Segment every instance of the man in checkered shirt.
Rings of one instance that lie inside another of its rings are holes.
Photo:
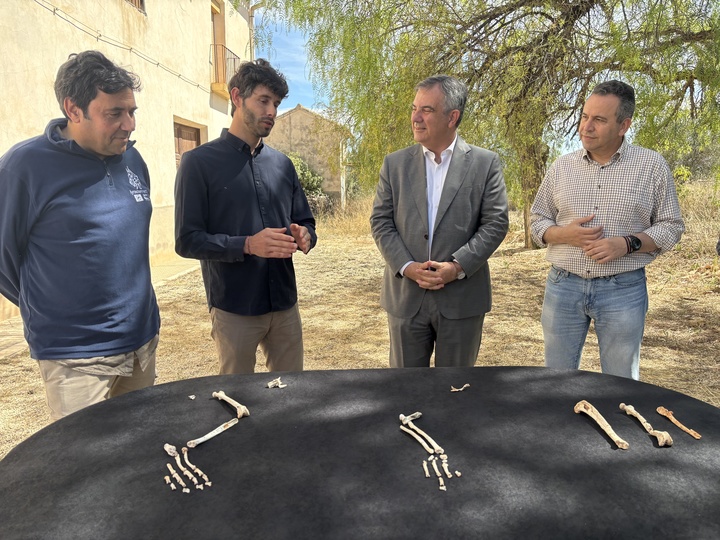
[[[639,360],[648,300],[644,267],[660,254],[671,249],[679,241],[684,229],[672,174],[665,160],[656,152],[627,143],[625,135],[630,127],[635,106],[634,89],[626,83],[612,80],[597,85],[584,105],[578,131],[584,149],[560,157],[550,167],[539,189],[531,210],[531,230],[533,238],[540,246],[548,246],[547,259],[552,265],[547,280],[542,316],[546,367],[577,370],[591,319],[596,327],[602,372],[639,380]]]

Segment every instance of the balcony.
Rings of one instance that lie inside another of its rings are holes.
[[[213,67],[213,76],[211,84],[211,91],[216,94],[224,98],[229,100],[230,96],[228,86],[229,79],[235,74],[242,60],[225,46],[220,44],[211,44],[210,56]]]

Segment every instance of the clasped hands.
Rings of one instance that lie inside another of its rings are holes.
[[[627,254],[627,245],[623,237],[611,237],[607,238],[603,237],[603,226],[589,227],[582,226],[595,218],[594,214],[586,217],[579,218],[562,227],[565,243],[581,248],[587,256],[601,264],[607,263],[617,259]]]
[[[290,258],[299,249],[306,255],[310,249],[312,238],[307,228],[294,223],[290,225],[291,236],[286,234],[287,228],[266,228],[255,234],[246,238],[244,253],[250,255],[254,255],[265,258]]]
[[[430,290],[438,290],[444,287],[444,285],[456,279],[459,271],[454,262],[443,262],[427,261],[422,263],[414,262],[410,263],[405,269],[403,275],[416,282],[419,287]]]

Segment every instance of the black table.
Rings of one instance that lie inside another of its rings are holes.
[[[720,538],[720,409],[678,393],[635,381],[583,371],[555,371],[542,368],[444,368],[430,369],[328,371],[207,377],[159,385],[95,405],[50,425],[16,447],[0,463],[0,538],[107,539],[183,538],[206,539],[235,538],[287,539],[316,538],[554,538]],[[210,396],[220,389],[249,408],[251,414],[220,435],[190,451],[190,460],[208,475],[214,486],[186,494],[171,489],[164,481],[170,459],[163,450],[164,442],[180,447],[235,416],[232,408]],[[445,448],[451,471],[460,470],[463,477],[445,479],[447,491],[439,491],[437,478],[425,478],[421,464],[429,455],[409,436],[399,430],[398,414],[424,413],[416,423]],[[631,448],[622,451],[585,415],[572,412],[582,398],[594,404]],[[633,405],[656,429],[670,432],[675,445],[660,448],[636,420],[618,409],[621,402]],[[703,435],[696,441],[654,411],[661,405],[675,412],[679,420]],[[279,374],[287,388],[269,390],[265,384]],[[463,393],[449,390],[470,383]]]

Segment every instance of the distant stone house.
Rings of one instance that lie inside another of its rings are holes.
[[[264,139],[268,145],[284,153],[294,153],[307,163],[311,170],[323,177],[323,192],[340,203],[344,208],[346,193],[346,162],[347,144],[351,136],[349,130],[333,121],[298,104],[295,108],[278,116],[271,134]]]

